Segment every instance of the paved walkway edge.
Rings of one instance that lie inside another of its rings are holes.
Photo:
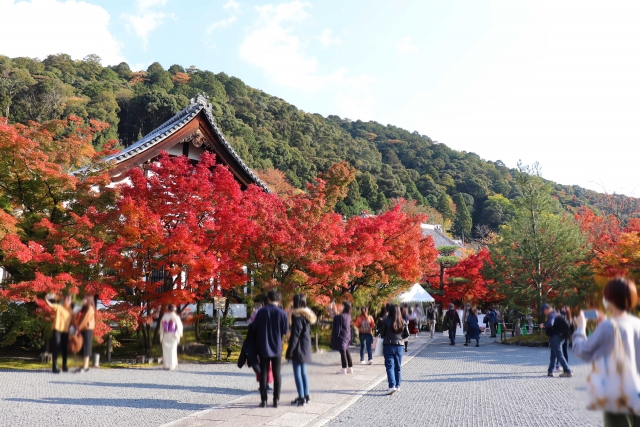
[[[359,391],[353,396],[341,402],[332,408],[321,414],[315,419],[304,425],[303,427],[321,427],[323,426],[335,418],[342,412],[354,404],[371,390],[377,386],[383,381],[387,379],[386,371],[372,381],[365,387]],[[433,342],[433,339],[421,345],[412,351],[407,357],[403,357],[403,366],[410,361],[425,348]]]
[[[346,398],[335,406],[321,414],[315,419],[304,425],[304,427],[322,427],[356,402],[384,380],[386,379],[386,371],[368,383],[363,389],[356,392],[353,396]],[[197,412],[193,413],[187,416],[159,426],[160,427],[171,427],[179,424],[191,419],[195,419],[211,412],[227,408],[246,397],[245,394],[225,404],[212,406],[213,407]],[[418,347],[412,350],[409,355],[403,358],[403,366],[410,361],[425,348],[433,342],[433,339],[422,344]]]

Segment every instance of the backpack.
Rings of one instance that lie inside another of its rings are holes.
[[[162,324],[164,333],[175,333],[177,328],[176,327],[176,323],[172,320],[166,320],[162,322]]]
[[[365,334],[371,334],[372,329],[372,325],[369,321],[368,316],[364,316],[362,322],[360,323],[359,332]]]
[[[445,314],[443,321],[444,328],[448,330],[449,329],[451,329],[453,324],[453,319],[447,315],[449,313]]]
[[[559,335],[564,339],[569,338],[570,330],[569,322],[565,315],[557,315],[554,321],[553,328],[553,333]]]

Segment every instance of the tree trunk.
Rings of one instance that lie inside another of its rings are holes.
[[[155,329],[154,330],[153,340],[153,344],[157,345],[160,344],[160,337],[159,333],[161,322],[162,317],[164,314],[164,309],[161,309],[161,310],[159,314]],[[150,339],[150,343],[151,345],[151,341]]]
[[[195,331],[195,336],[197,342],[201,339],[200,334],[200,318],[201,306],[201,302],[199,299],[196,303],[196,310]]]
[[[445,269],[443,265],[441,263],[440,266],[440,291],[443,297],[444,293],[444,277]]]

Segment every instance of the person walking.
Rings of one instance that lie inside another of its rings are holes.
[[[455,345],[455,340],[457,327],[462,325],[460,319],[458,312],[454,309],[454,304],[450,303],[449,306],[449,310],[445,314],[444,318],[444,322],[443,322],[449,333],[450,345]]]
[[[306,295],[302,294],[296,294],[293,299],[293,308],[291,320],[291,328],[286,356],[286,360],[291,360],[293,367],[294,377],[298,394],[298,398],[293,401],[291,405],[302,406],[310,401],[309,392],[308,378],[306,370],[306,364],[311,362],[312,354],[311,334],[310,329],[311,325],[315,323],[317,318],[313,311],[307,307]]]
[[[540,324],[540,328],[544,328],[546,330],[546,334],[550,337],[549,341],[550,355],[550,362],[548,370],[548,377],[554,377],[553,372],[556,360],[558,360],[564,371],[559,377],[573,377],[572,373],[562,352],[562,342],[567,338],[563,335],[568,332],[568,326],[564,320],[553,309],[550,305],[546,303],[542,305],[542,310],[548,319],[546,323]],[[564,326],[566,326],[566,333],[565,330]]]
[[[417,337],[419,332],[419,328],[418,327],[419,323],[419,319],[416,312],[414,308],[409,307],[408,312],[408,320],[409,318],[408,326],[410,333],[410,335],[414,335]]]
[[[575,330],[574,323],[571,316],[571,312],[569,307],[565,306],[560,310],[560,315],[569,327],[567,338],[563,341],[562,346],[562,352],[565,359],[569,364],[568,350],[569,340]],[[556,360],[555,371],[559,372],[560,370],[559,360]]]
[[[422,305],[422,303],[418,304],[415,304],[414,309],[414,311],[418,319],[418,324],[417,326],[419,331],[421,330],[422,322],[423,322],[424,312]]]
[[[59,355],[62,354],[62,372],[68,372],[67,361],[68,353],[69,331],[71,324],[73,313],[71,307],[72,299],[71,295],[65,295],[62,304],[56,303],[51,303],[46,297],[44,300],[47,305],[54,310],[55,315],[53,325],[52,368],[52,372],[57,374],[60,373],[57,360]]]
[[[333,323],[331,345],[331,349],[340,352],[342,368],[337,374],[353,374],[353,365],[349,349],[351,338],[351,304],[346,301],[343,304],[342,314],[334,314]],[[335,313],[335,303],[332,303],[330,310],[331,313]]]
[[[254,320],[250,327],[253,331],[255,337],[258,355],[260,359],[261,379],[260,383],[261,407],[267,407],[267,385],[270,367],[272,370],[274,383],[273,392],[273,407],[278,408],[281,389],[281,362],[283,342],[283,338],[289,331],[289,319],[287,313],[278,306],[281,299],[281,293],[275,290],[270,290],[267,294],[267,304],[258,311]]]
[[[497,336],[497,325],[498,315],[495,309],[496,308],[492,306],[489,311],[488,314],[489,323],[491,335],[489,336],[492,338],[496,338]]]
[[[82,307],[80,313],[81,317],[78,325],[76,334],[80,334],[83,339],[82,351],[83,353],[83,367],[78,369],[77,372],[83,373],[88,371],[89,367],[89,362],[92,352],[92,346],[93,334],[95,326],[95,312],[94,299],[93,295],[85,295],[82,302]]]
[[[166,370],[174,370],[178,365],[177,347],[183,334],[183,326],[180,317],[176,312],[176,306],[173,304],[169,304],[161,320],[160,335],[160,340],[162,344],[163,354],[163,368]]]
[[[368,314],[368,309],[366,306],[361,308],[361,314],[356,318],[355,325],[359,332],[360,348],[360,363],[363,364],[367,363],[372,365],[372,344],[373,338],[372,329],[374,326],[374,318]],[[364,358],[365,352],[365,348],[368,356],[368,360],[366,363]]]
[[[476,339],[476,347],[479,347],[480,329],[478,320],[477,311],[475,308],[469,308],[467,314],[466,322],[467,324],[466,341],[464,345],[468,346],[472,339]]]
[[[433,337],[435,329],[437,314],[433,304],[430,304],[427,310],[426,314],[426,318],[430,333],[431,340]]]
[[[410,324],[409,323],[409,316],[407,308],[407,305],[403,305],[400,310],[402,318],[406,325]],[[408,352],[408,340],[409,336],[408,336],[404,338],[404,353]]]
[[[400,389],[401,383],[401,371],[404,339],[405,323],[398,306],[391,304],[388,306],[389,312],[388,317],[382,322],[381,329],[381,336],[383,340],[383,352],[388,382],[388,394],[391,395]]]
[[[249,327],[254,321],[257,314],[261,308],[269,304],[268,299],[266,294],[261,298],[263,299],[257,298],[255,301],[254,311],[252,315],[247,321]],[[270,365],[269,369],[267,383],[267,391],[272,391],[271,383],[273,385],[273,373]],[[256,381],[259,386],[261,379],[261,373],[256,371]],[[259,355],[256,356],[259,365],[260,359]],[[260,385],[257,389],[260,390]]]
[[[582,310],[575,319],[576,329],[573,335],[573,352],[576,357],[586,362],[593,363],[603,358],[612,356],[617,342],[622,344],[622,349],[627,357],[633,363],[625,367],[628,373],[635,373],[636,379],[640,369],[640,319],[628,312],[636,308],[638,300],[636,285],[631,280],[624,278],[615,278],[607,283],[604,289],[603,304],[606,312],[610,313],[612,317],[601,321],[591,336],[587,338],[586,329],[586,319]],[[618,405],[619,399],[612,404],[617,408],[612,411],[605,407],[593,409],[604,409],[604,427],[635,427],[640,426],[640,415],[632,415],[628,413],[630,408]]]
[[[469,313],[471,309],[471,304],[466,302],[463,312],[462,322],[463,332],[465,335],[465,345],[467,345],[470,341],[470,340],[467,335],[467,320]]]

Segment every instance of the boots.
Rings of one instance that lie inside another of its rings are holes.
[[[305,398],[297,398],[292,401],[291,404],[295,406],[304,406],[305,404]]]

